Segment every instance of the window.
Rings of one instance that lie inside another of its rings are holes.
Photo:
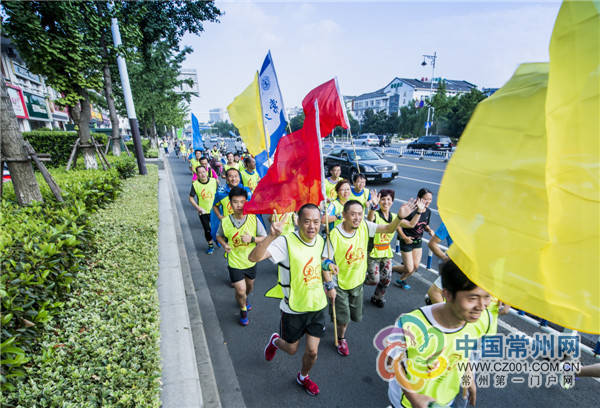
[[[338,148],[338,149],[333,150],[330,154],[330,156],[339,157],[340,157],[341,151],[342,150]]]

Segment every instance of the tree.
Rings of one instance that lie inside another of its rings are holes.
[[[476,89],[472,89],[469,93],[454,97],[454,101],[447,115],[448,121],[447,134],[452,137],[459,138],[462,134],[475,109],[479,103],[487,97],[480,91]]]
[[[291,118],[290,121],[290,127],[292,132],[294,132],[302,128],[304,122],[305,116],[303,112],[302,112],[297,115]]]
[[[417,137],[425,134],[424,126],[427,116],[427,109],[423,107],[421,108],[416,108],[412,103],[400,108],[398,122],[398,133],[401,135],[408,135],[412,137]]]
[[[93,2],[83,2],[9,1],[2,4],[7,17],[3,23],[5,30],[13,41],[20,55],[26,63],[30,71],[44,77],[47,84],[63,95],[56,103],[68,107],[71,117],[77,126],[86,168],[98,168],[91,141],[89,125],[91,113],[89,89],[100,90],[103,76],[99,70],[101,63],[100,36],[101,21],[96,12]]]
[[[216,134],[223,137],[229,137],[231,136],[229,132],[231,131],[237,135],[239,135],[239,131],[238,130],[232,123],[223,121],[218,121],[213,124],[213,128]]]
[[[8,161],[7,164],[9,169],[17,200],[20,205],[27,205],[35,201],[43,201],[42,196],[32,166],[31,161],[27,159],[29,155],[26,151],[23,138],[19,130],[18,125],[8,93],[6,89],[4,78],[0,74],[0,97],[1,101],[0,108],[0,155],[4,158],[10,158],[19,159],[19,161]]]

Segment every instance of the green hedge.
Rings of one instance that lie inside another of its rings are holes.
[[[27,207],[19,207],[11,184],[6,184],[1,205],[0,230],[0,267],[2,271],[0,278],[0,312],[2,317],[1,346],[2,373],[0,383],[3,390],[10,390],[16,380],[24,374],[23,367],[38,350],[37,337],[46,330],[53,318],[61,312],[65,297],[70,291],[71,286],[78,273],[85,268],[85,258],[94,251],[95,245],[90,229],[89,216],[116,198],[123,182],[117,168],[107,171],[95,170],[73,171],[67,172],[61,169],[52,169],[52,174],[63,193],[64,203],[57,202],[40,174],[36,175],[45,203],[36,203]]]
[[[124,191],[116,201],[90,217],[91,232],[94,239],[96,252],[88,258],[88,267],[80,270],[72,285],[72,292],[64,302],[63,314],[39,337],[39,350],[31,356],[31,362],[24,369],[28,377],[17,384],[17,389],[3,393],[1,404],[27,407],[33,404],[42,407],[96,407],[101,406],[138,407],[160,407],[160,366],[159,331],[160,317],[156,287],[158,268],[158,245],[157,166],[148,166],[148,176],[131,178],[124,182]]]
[[[51,160],[48,165],[50,167],[56,167],[64,165],[67,163],[74,144],[78,137],[77,131],[71,131],[35,130],[37,131],[23,132],[23,136],[32,146],[37,153],[41,153],[50,154]],[[105,134],[97,133],[91,133],[96,140],[98,144],[106,145],[108,138]]]
[[[142,139],[142,150],[145,157],[149,157],[147,155],[148,151],[151,147],[151,143],[149,139]],[[127,142],[126,143],[127,147],[133,156],[135,154],[135,150],[134,146],[133,141],[129,141]]]

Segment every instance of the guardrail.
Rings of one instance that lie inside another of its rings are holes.
[[[547,320],[528,315],[524,312],[513,307],[511,310],[511,315],[515,316],[535,326],[537,326],[542,330],[549,333],[568,333],[571,335],[578,335],[577,331],[572,330],[561,327],[561,331],[555,329],[549,325]],[[580,349],[588,354],[598,358],[600,357],[600,337],[599,335],[593,347],[589,347],[580,341]],[[429,271],[439,275],[438,271],[432,268],[433,252],[428,247],[428,252],[426,264],[419,264]],[[400,246],[399,239],[397,236],[396,241],[396,246],[395,251],[396,255],[400,256]],[[449,249],[442,245],[438,246],[445,251]],[[429,243],[428,239],[422,237],[422,241]]]
[[[399,145],[393,145],[389,147],[371,147],[371,149],[381,155],[388,156],[392,156],[407,157],[422,160],[432,160],[447,161],[453,156],[453,151],[440,151],[420,149],[409,149],[405,146]],[[326,142],[322,145],[324,149],[331,149],[335,146],[343,147],[347,148],[351,146],[351,144],[347,142],[337,142],[334,144],[330,142]],[[369,146],[358,146],[357,144],[356,148],[363,148]]]

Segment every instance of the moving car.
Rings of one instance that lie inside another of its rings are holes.
[[[354,175],[358,173],[357,164],[360,168],[360,172],[366,176],[368,182],[387,182],[391,181],[399,174],[396,165],[382,158],[369,148],[344,148],[336,147],[324,159],[326,171],[328,174],[328,169],[335,164],[340,165],[342,177],[351,181]]]
[[[408,144],[406,148],[411,149],[439,150],[441,151],[446,150],[452,150],[453,145],[450,138],[446,136],[432,135],[421,137],[415,142]]]
[[[370,133],[365,133],[367,134],[362,134],[358,136],[355,142],[356,145],[363,146],[378,146],[379,144],[379,139],[376,134]]]

